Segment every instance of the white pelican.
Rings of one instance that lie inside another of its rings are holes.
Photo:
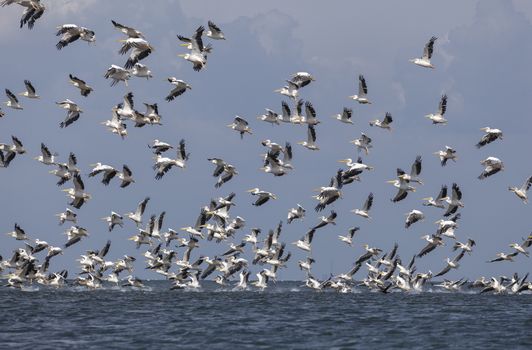
[[[134,102],[133,97],[134,97],[132,92],[128,92],[123,98],[123,102],[118,105],[117,106],[116,113],[123,119],[130,119],[134,120],[136,116],[136,114],[134,108]]]
[[[316,133],[315,129],[313,125],[309,124],[307,128],[307,141],[301,141],[297,143],[299,144],[306,148],[310,150],[316,151],[320,149],[319,148],[315,143],[316,139]]]
[[[184,138],[179,143],[179,150],[177,151],[177,155],[176,159],[172,159],[167,157],[163,157],[163,156],[159,154],[155,157],[156,162],[153,167],[154,170],[157,170],[156,179],[159,180],[174,166],[181,168],[186,168],[186,162],[189,158],[189,154],[186,151]]]
[[[122,283],[122,287],[130,287],[141,288],[145,288],[145,286],[142,281],[138,278],[130,275],[127,278],[127,283],[123,284]]]
[[[498,139],[503,139],[503,135],[501,130],[493,128],[487,127],[485,127],[480,129],[480,130],[485,132],[485,136],[484,134],[481,139],[476,145],[477,148],[480,148]]]
[[[311,245],[315,231],[314,229],[311,229],[299,240],[298,241],[291,243],[297,246],[299,248],[308,252],[312,251],[311,250]]]
[[[528,238],[521,243],[522,244],[515,243],[511,243],[509,246],[517,251],[517,252],[529,257],[529,253],[526,249],[531,247],[532,245],[532,234],[531,234],[527,237]]]
[[[527,192],[532,184],[532,176],[530,176],[520,188],[514,187],[508,187],[509,191],[513,192],[519,198],[526,204],[528,203]]]
[[[215,185],[216,188],[218,188],[222,186],[222,185],[230,180],[235,176],[233,175],[238,175],[238,172],[234,166],[230,164],[225,164],[223,168],[223,170],[220,174]]]
[[[424,48],[423,55],[421,58],[417,58],[411,59],[409,61],[419,66],[427,68],[434,68],[430,61],[433,53],[433,50],[434,44],[437,39],[436,37],[432,36],[426,44]]]
[[[433,124],[447,124],[447,120],[443,117],[446,111],[447,99],[447,95],[444,94],[441,98],[439,105],[438,111],[435,113],[426,115],[425,117],[431,120]]]
[[[267,114],[263,114],[257,117],[257,119],[263,121],[273,124],[279,125],[279,117],[277,113],[270,109],[265,108]]]
[[[366,155],[368,155],[369,151],[369,149],[373,147],[371,144],[372,140],[372,139],[363,133],[361,133],[361,137],[357,139],[350,141],[350,143],[352,143],[356,146],[358,151],[363,150],[364,150]]]
[[[291,123],[292,121],[291,109],[285,101],[282,101],[282,113],[278,118],[279,121],[285,123]]]
[[[332,117],[341,122],[347,124],[353,124],[353,122],[351,119],[353,110],[346,107],[344,107],[342,114],[337,114],[333,116]]]
[[[74,24],[65,24],[57,27],[58,31],[57,30],[56,36],[61,36],[60,41],[56,44],[56,48],[59,50],[67,46],[71,43],[79,39],[86,41],[89,43],[95,42],[95,32],[84,27],[80,27]]]
[[[85,228],[75,225],[77,226],[71,226],[65,233],[67,236],[67,241],[65,244],[65,248],[67,248],[74,244],[79,242],[82,238],[82,237],[86,237],[88,236],[88,232]]]
[[[112,108],[112,115],[111,120],[107,120],[101,123],[103,125],[110,131],[113,133],[119,135],[123,140],[128,133],[127,130],[127,125],[121,121],[119,114],[118,116],[118,111],[121,110],[120,105],[119,105]]]
[[[296,103],[295,110],[293,114],[292,114],[290,118],[290,122],[293,124],[297,124],[298,125],[306,122],[305,116],[304,116],[302,111],[304,103],[303,99],[298,99]]]
[[[306,72],[297,72],[291,75],[291,81],[298,85],[299,89],[309,84],[313,81],[315,81],[315,79],[310,73]]]
[[[254,286],[262,290],[265,290],[263,289],[267,288],[268,278],[265,274],[265,270],[261,270],[260,272],[256,274],[258,280],[251,283],[254,285]]]
[[[465,251],[466,250],[462,250],[453,260],[447,258],[447,266],[442,270],[433,276],[436,277],[442,276],[444,275],[452,269],[457,269],[461,265],[457,263],[464,257]]]
[[[375,169],[371,166],[367,165],[363,163],[361,157],[359,157],[355,163],[351,158],[349,158],[340,160],[337,162],[345,163],[348,168],[345,173],[348,177],[361,174],[364,170],[371,170]]]
[[[244,134],[247,133],[252,134],[252,129],[248,126],[248,122],[242,118],[237,115],[234,119],[233,123],[226,126],[240,133],[240,134],[241,139],[243,139]]]
[[[216,40],[225,40],[225,38],[224,34],[218,26],[211,21],[209,19],[208,24],[209,29],[210,30],[206,31],[205,35],[210,38]]]
[[[130,50],[132,51],[128,58],[124,67],[127,69],[131,69],[136,63],[145,58],[149,56],[155,49],[149,44],[149,42],[142,38],[129,38],[124,40],[118,40],[123,44],[119,51],[119,54],[124,55]]]
[[[358,95],[353,95],[348,97],[352,99],[359,102],[361,104],[371,104],[371,102],[367,97],[368,90],[367,85],[365,79],[363,75],[359,75],[358,79],[359,79],[358,91]]]
[[[113,20],[111,20],[112,23],[115,28],[130,38],[144,38],[144,35],[139,31],[134,28],[130,27],[120,24]]]
[[[114,167],[107,165],[106,165],[99,162],[95,164],[90,164],[93,168],[89,174],[88,177],[93,177],[101,173],[103,173],[102,183],[107,186],[113,178],[117,175],[118,171]]]
[[[190,44],[190,53],[182,54],[177,55],[187,60],[193,64],[193,68],[195,71],[199,71],[206,65],[207,61],[207,57],[205,49],[203,42],[201,38],[205,29],[202,25],[196,29],[194,34],[191,39],[186,38],[178,35],[178,39],[179,39]]]
[[[65,221],[69,221],[75,223],[77,223],[77,214],[70,209],[66,207],[66,211],[55,215],[59,218],[59,225],[63,225]]]
[[[44,143],[41,143],[41,155],[34,158],[36,160],[46,165],[56,165],[55,158],[57,155],[56,153],[52,154]]]
[[[78,105],[74,102],[68,99],[65,100],[60,102],[56,102],[56,104],[62,108],[67,110],[67,115],[66,119],[62,122],[60,123],[60,127],[62,128],[67,127],[79,119],[80,115],[80,113],[84,113],[83,112]]]
[[[310,272],[311,269],[311,265],[316,261],[312,258],[307,256],[306,260],[302,261],[303,260],[298,261],[298,265],[301,271],[302,270],[306,270],[304,271]]]
[[[487,262],[496,262],[505,261],[509,261],[514,262],[513,257],[517,256],[519,253],[517,250],[516,252],[509,254],[503,253],[503,252],[496,254],[497,256],[498,257]]]
[[[129,218],[134,221],[137,226],[137,227],[141,225],[142,221],[142,216],[148,203],[150,199],[150,197],[146,197],[144,200],[139,203],[137,207],[135,212],[126,213],[125,216]]]
[[[128,166],[127,165],[123,165],[122,170],[123,171],[118,173],[118,178],[122,181],[120,185],[121,188],[124,188],[135,182],[135,181],[132,176],[132,172]]]
[[[315,109],[310,101],[305,102],[305,113],[306,117],[304,118],[303,122],[310,125],[316,125],[320,123],[320,122],[317,118]]]
[[[336,220],[337,214],[335,211],[331,211],[331,212],[328,217],[322,216],[320,218],[320,222],[312,228],[312,230],[316,230],[330,224],[335,225],[336,225],[335,218]]]
[[[175,98],[183,94],[187,89],[191,89],[191,87],[189,84],[182,80],[180,80],[174,77],[169,77],[167,80],[173,85],[175,86],[170,92],[166,98],[164,99],[169,102],[173,100]]]
[[[491,156],[480,162],[485,167],[484,171],[477,178],[481,180],[493,175],[504,169],[504,165],[501,160],[495,157],[491,157]]]
[[[404,180],[401,176],[397,179],[388,181],[386,182],[390,183],[394,185],[394,187],[398,188],[398,192],[395,196],[395,197],[390,200],[395,203],[404,199],[407,197],[409,191],[415,192],[416,190],[414,187],[409,185],[409,181]]]
[[[472,247],[476,245],[476,243],[474,240],[470,239],[469,238],[466,244],[456,241],[454,245],[453,246],[453,251],[455,251],[459,249],[461,249],[469,253],[473,252],[472,251]]]
[[[287,223],[289,224],[292,223],[293,220],[298,219],[303,219],[305,215],[306,211],[300,204],[297,204],[297,208],[291,208],[288,213],[287,219]]]
[[[148,145],[148,147],[152,149],[154,154],[161,154],[165,152],[170,149],[173,149],[173,146],[170,144],[166,142],[161,141],[157,139],[153,140],[151,145]]]
[[[352,245],[352,241],[355,234],[360,228],[358,227],[352,227],[348,229],[348,234],[345,236],[338,235],[339,240],[345,243],[350,246]]]
[[[341,189],[343,185],[342,178],[343,173],[342,170],[339,170],[335,177],[331,178],[329,185],[321,187],[316,191],[319,191],[319,194],[312,197],[319,201],[315,208],[316,212],[322,211],[327,205],[331,204],[341,197]]]
[[[258,198],[252,205],[256,206],[260,206],[262,205],[271,199],[277,199],[277,196],[273,193],[261,190],[258,188],[252,188],[252,189],[245,191],[255,196],[258,196]]]
[[[86,82],[71,74],[69,74],[69,78],[70,78],[69,82],[75,87],[79,89],[82,96],[87,97],[93,90],[93,88],[86,84]]]
[[[33,29],[36,20],[40,18],[44,13],[45,9],[46,9],[44,5],[40,3],[40,0],[3,0],[1,3],[1,7],[13,4],[17,4],[25,8],[25,9],[20,20],[20,28],[27,24],[29,30]]]
[[[405,224],[405,228],[408,228],[413,224],[419,221],[424,219],[424,214],[420,211],[415,209],[410,212],[406,214],[407,216]]]
[[[443,184],[438,195],[435,199],[432,197],[427,197],[422,199],[427,202],[422,203],[425,206],[432,206],[443,209],[444,208],[444,204],[442,203],[447,196],[447,186]]]
[[[6,106],[10,107],[10,108],[18,110],[22,110],[23,108],[20,104],[17,98],[9,89],[5,89],[6,96],[8,97],[8,101],[4,103],[6,104]]]
[[[410,174],[405,173],[402,169],[397,168],[397,174],[398,178],[400,178],[406,181],[415,182],[420,184],[421,186],[423,183],[418,177],[421,172],[422,168],[422,160],[421,156],[418,155],[415,160],[411,167],[411,169]]]
[[[387,130],[391,131],[391,127],[390,125],[393,121],[393,119],[391,115],[391,113],[386,113],[384,119],[381,121],[377,119],[375,120],[370,121],[369,124],[371,126],[376,126],[383,129],[387,129]]]
[[[65,189],[61,191],[68,193],[67,194],[73,201],[69,204],[77,209],[81,208],[85,201],[91,199],[91,195],[84,191],[84,184],[79,175],[74,175],[73,180],[74,188]]]
[[[24,231],[16,222],[14,226],[14,231],[7,233],[7,235],[12,237],[16,239],[17,240],[28,240],[29,238]]]
[[[363,245],[364,246],[366,253],[361,256],[355,261],[355,265],[359,265],[382,252],[382,249],[374,247],[369,247],[368,243]]]
[[[299,94],[298,89],[299,89],[299,85],[297,83],[287,80],[287,85],[279,89],[274,90],[274,92],[276,92],[295,100],[298,98]]]
[[[456,151],[452,148],[448,146],[445,146],[445,150],[441,150],[433,153],[439,157],[441,164],[441,166],[445,166],[447,163],[449,159],[455,162],[457,157],[456,155]]]
[[[137,62],[137,64],[136,62],[131,70],[131,74],[139,78],[144,78],[148,79],[153,77],[151,70],[145,65],[142,64]]]
[[[108,224],[108,231],[111,232],[114,228],[117,225],[121,227],[123,227],[123,217],[119,214],[113,211],[111,211],[111,215],[106,217],[103,217],[102,220],[106,221]]]
[[[439,225],[438,231],[438,235],[439,234],[450,229],[454,229],[458,226],[457,224],[457,220],[459,220],[461,216],[460,212],[448,220],[440,219],[434,223]]]
[[[433,234],[432,236],[426,235],[422,237],[421,238],[425,239],[428,243],[420,252],[417,256],[418,257],[422,257],[427,254],[431,252],[436,248],[441,245],[444,245],[443,239],[438,235]]]
[[[121,81],[123,81],[127,87],[128,85],[127,80],[129,79],[131,75],[130,71],[125,69],[122,67],[113,64],[106,72],[104,76],[107,79],[112,79],[111,86],[115,86],[117,84]]]
[[[373,202],[373,197],[374,199],[373,193],[370,193],[367,198],[362,209],[354,209],[350,211],[356,214],[363,217],[368,219],[372,219],[371,218],[369,215],[369,210],[371,209]]]
[[[26,89],[24,92],[19,93],[20,96],[23,96],[32,99],[36,99],[40,98],[40,96],[36,94],[36,91],[32,84],[29,80],[24,80],[24,82]]]

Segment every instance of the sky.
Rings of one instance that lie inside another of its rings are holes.
[[[86,188],[93,198],[78,211],[79,225],[88,229],[90,235],[52,261],[51,270],[69,269],[72,274],[78,267],[74,260],[87,250],[101,248],[109,238],[112,242],[108,260],[128,254],[138,257],[134,274],[142,278],[159,278],[155,273],[145,271],[142,254],[128,238],[137,232],[132,221],[110,233],[101,218],[113,212],[132,212],[144,197],[151,197],[144,218],[167,211],[164,229],[193,225],[201,207],[212,199],[235,192],[237,205],[230,212],[246,219],[246,228],[237,234],[237,242],[255,226],[266,232],[286,218],[287,212],[299,202],[308,210],[305,220],[284,225],[281,240],[291,244],[333,209],[338,213],[337,225],[319,230],[313,240],[314,276],[322,278],[348,270],[367,244],[389,250],[397,241],[400,255],[405,262],[425,246],[421,236],[434,233],[442,211],[422,206],[421,198],[436,195],[442,185],[460,184],[465,205],[456,235],[462,242],[472,237],[477,243],[473,253],[462,260],[460,269],[444,276],[453,279],[530,272],[530,260],[519,255],[514,263],[485,263],[530,233],[530,208],[508,191],[508,186],[520,186],[532,172],[532,166],[525,150],[531,147],[529,113],[532,49],[532,3],[525,1],[340,1],[331,4],[296,1],[249,2],[240,0],[179,2],[169,1],[43,1],[48,10],[31,31],[17,28],[22,8],[14,5],[0,9],[0,44],[3,48],[0,88],[22,92],[24,79],[32,80],[41,100],[20,99],[25,109],[18,112],[2,106],[6,116],[0,120],[0,142],[10,142],[11,135],[19,136],[28,152],[0,171],[1,206],[0,233],[12,231],[15,221],[31,236],[57,246],[66,243],[65,226],[59,226],[55,214],[64,211],[69,202],[46,167],[36,161],[42,141],[65,162],[70,152],[77,154]],[[310,71],[317,80],[301,90],[301,98],[312,102],[322,123],[317,128],[318,153],[295,144],[306,139],[306,127],[290,125],[272,126],[256,119],[267,107],[279,112],[284,97],[274,92],[296,71]],[[110,19],[141,30],[156,51],[142,62],[154,72],[151,80],[131,78],[127,87],[121,84],[111,88],[103,76],[110,64],[124,65],[126,57],[118,54],[123,35],[113,28]],[[344,187],[343,198],[319,214],[314,212],[313,189],[326,185],[341,165],[337,160],[359,156],[351,141],[362,132],[373,138],[374,147],[364,161],[376,169],[362,176],[362,182]],[[129,128],[125,141],[107,131],[100,123],[110,118],[112,109],[130,90],[141,113],[143,102],[159,104],[163,127]],[[203,72],[194,72],[191,65],[176,55],[185,52],[176,38],[177,33],[187,36],[210,19],[221,27],[228,40],[212,42],[214,49]],[[172,169],[161,181],[154,180],[153,156],[147,146],[155,138],[175,144],[183,137],[191,154],[186,169]],[[294,148],[294,172],[278,178],[260,172],[264,138],[278,143],[291,142]],[[394,179],[397,166],[408,170],[417,155],[423,156],[422,186],[400,203],[391,203],[396,189],[384,181]],[[115,179],[107,188],[96,178],[87,178],[92,162],[131,167],[136,183],[123,190]],[[76,42],[58,52],[55,26],[71,22],[96,31],[96,43]],[[209,157],[219,157],[236,166],[240,175],[216,190]],[[418,271],[438,271],[445,266],[445,258],[454,256],[449,239],[445,246],[417,261]],[[68,98],[78,103],[84,111],[79,121],[64,130],[58,127],[66,114],[54,103]],[[407,59],[421,56],[424,45],[432,35],[438,37],[433,58],[434,71],[412,65]],[[293,258],[278,276],[282,280],[304,279],[296,264],[307,254],[288,243]],[[479,162],[489,156],[499,157],[505,164],[504,171],[483,181],[476,179],[483,169]],[[433,126],[423,115],[434,112],[443,93],[449,95],[446,126]],[[364,73],[373,105],[358,105],[346,97],[357,93],[357,75]],[[478,150],[474,146],[486,125],[502,129],[505,138]],[[165,79],[171,76],[187,81],[193,88],[170,103],[163,100],[172,87]],[[257,208],[246,190],[256,187],[278,194],[278,199]],[[238,134],[226,127],[237,114],[249,121],[254,133],[241,140]],[[458,161],[442,168],[433,153],[447,145],[457,149]],[[95,89],[87,99],[68,83],[69,72],[85,80]],[[361,207],[370,191],[376,196],[369,221],[354,215],[350,210]],[[221,254],[227,245],[202,241],[192,256]],[[393,114],[392,132],[369,127],[368,120],[382,118],[387,111]],[[0,254],[8,258],[21,243],[4,235],[0,239]],[[352,108],[354,125],[347,126],[329,118],[346,107]],[[427,218],[405,230],[405,213],[420,208]],[[354,225],[361,228],[351,248],[336,239]]]

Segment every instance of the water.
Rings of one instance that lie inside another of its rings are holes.
[[[128,349],[151,348],[173,349],[180,348],[222,349],[235,348],[290,348],[297,349],[320,348],[374,348],[437,349],[441,348],[532,349],[532,295],[480,295],[473,293],[460,293],[428,292],[416,294],[394,293],[385,295],[366,291],[344,294],[311,291],[294,282],[280,282],[263,292],[253,291],[236,292],[219,289],[214,283],[206,283],[202,291],[170,291],[167,281],[151,281],[145,291],[121,288],[90,291],[76,287],[54,289],[41,287],[24,291],[0,288],[0,348],[47,348],[92,349],[113,348]]]

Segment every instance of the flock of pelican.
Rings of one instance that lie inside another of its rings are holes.
[[[436,223],[435,233],[422,236],[425,242],[416,255],[404,262],[399,255],[399,248],[397,243],[388,250],[364,244],[364,250],[343,273],[321,280],[313,276],[312,267],[316,262],[312,254],[312,241],[317,233],[328,225],[336,225],[337,212],[333,209],[325,215],[298,240],[282,235],[284,228],[297,220],[304,220],[308,211],[299,204],[289,210],[285,221],[281,221],[272,229],[251,228],[248,234],[242,235],[247,221],[231,211],[236,205],[236,192],[210,200],[200,209],[195,224],[175,230],[164,226],[166,212],[144,217],[151,197],[144,198],[131,212],[123,214],[110,210],[108,216],[102,218],[109,232],[121,229],[129,219],[137,228],[136,234],[129,238],[136,249],[147,249],[142,254],[147,269],[171,281],[171,289],[199,289],[204,280],[211,278],[220,286],[237,290],[264,289],[279,279],[279,273],[292,260],[286,240],[308,255],[296,263],[304,275],[304,286],[317,291],[329,289],[344,293],[361,288],[387,293],[393,291],[421,291],[430,287],[453,291],[468,287],[477,288],[482,293],[519,293],[532,290],[532,282],[527,281],[528,274],[523,276],[481,278],[475,281],[455,280],[431,281],[461,267],[477,243],[471,239],[461,242],[456,234],[463,204],[460,186],[453,182],[450,192],[444,184],[436,198],[424,198],[423,206],[444,210],[441,218]],[[13,288],[23,288],[31,283],[59,287],[70,283],[96,290],[109,285],[144,288],[143,281],[133,275],[134,256],[126,255],[115,261],[105,259],[112,245],[110,240],[100,249],[87,250],[77,261],[80,271],[74,276],[67,270],[52,272],[52,259],[78,244],[89,236],[89,231],[78,224],[82,206],[93,197],[86,190],[76,155],[71,152],[65,161],[42,142],[40,153],[35,159],[59,178],[57,186],[73,185],[63,189],[69,199],[67,210],[57,214],[59,225],[69,224],[62,246],[54,246],[25,231],[22,223],[17,222],[7,236],[24,244],[7,259],[0,258],[0,271],[7,280],[6,285]],[[312,103],[301,98],[303,88],[317,80],[309,72],[295,72],[277,92],[291,102],[282,101],[280,114],[271,109],[256,118],[271,125],[290,124],[307,126],[307,139],[297,143],[310,151],[320,151],[317,132],[321,122]],[[148,58],[154,49],[141,31],[112,20],[112,26],[126,37],[120,40],[119,55],[129,55],[123,66],[112,64],[104,76],[114,86],[120,83],[127,85],[131,76],[151,79],[151,69],[139,62]],[[145,113],[137,111],[133,92],[129,92],[112,109],[111,119],[102,123],[108,131],[126,139],[128,122],[137,127],[161,125],[158,103],[144,103]],[[342,188],[359,181],[374,169],[359,157],[355,160],[348,158],[340,160],[346,167],[333,172],[330,182],[317,189],[315,211],[320,212],[331,209],[336,201],[343,200]],[[202,71],[213,48],[212,43],[204,44],[204,38],[216,41],[227,39],[221,28],[209,20],[207,30],[201,25],[190,36],[176,35],[185,52],[178,55],[192,64],[193,71]],[[156,139],[148,146],[154,155],[154,177],[158,180],[179,168],[185,168],[190,156],[184,139],[175,144]],[[259,142],[265,149],[260,170],[277,178],[294,171],[292,146],[289,142],[277,143],[267,139]],[[422,157],[417,155],[408,173],[398,167],[394,179],[389,181],[398,192],[390,200],[395,203],[403,200],[421,184]],[[127,164],[91,164],[88,178],[101,177],[102,184],[108,186],[115,177],[120,181],[119,186],[124,189],[135,183],[133,172]],[[78,40],[94,43],[97,37],[93,30],[74,24],[64,24],[57,27],[57,50],[68,50]],[[457,254],[438,267],[438,273],[416,271],[416,262],[445,244],[449,242]],[[0,143],[0,166],[6,171],[17,166],[16,159],[27,153],[20,138],[12,136],[12,143]],[[1,6],[17,4],[25,8],[21,23],[31,29],[46,10],[39,0],[3,0]],[[238,174],[237,167],[220,158],[207,158],[214,166],[215,188],[219,189]],[[490,263],[510,261],[523,257],[528,258],[532,240],[532,233],[521,241],[510,243],[511,252],[500,252]],[[55,104],[66,111],[66,117],[58,126],[67,128],[79,119],[83,111],[76,102],[66,99]],[[256,187],[246,191],[254,198],[252,206],[273,205],[278,195]],[[425,46],[422,57],[409,60],[422,68],[435,68],[431,62],[437,37],[431,37]],[[164,100],[170,102],[184,94],[192,87],[180,78],[169,77],[168,82],[173,86]],[[485,167],[478,179],[485,179],[503,170],[503,161],[491,155],[480,163]],[[367,81],[363,75],[358,75],[358,92],[348,98],[363,105],[371,103]],[[241,139],[254,136],[249,122],[239,115],[227,126],[239,134]],[[447,95],[442,95],[437,112],[425,116],[435,125],[446,125]],[[502,130],[487,127],[480,129],[485,133],[475,146],[482,147],[503,138]],[[207,240],[229,246],[217,255],[210,257],[200,253],[200,242]],[[350,211],[355,215],[370,221],[374,195],[371,191],[359,208]],[[84,98],[91,98],[92,86],[76,76],[69,73],[70,82]],[[352,140],[359,154],[369,155],[374,141],[363,132],[358,139]],[[11,90],[6,89],[6,107],[14,111],[24,110],[23,103]],[[449,160],[457,161],[456,151],[450,145],[435,153],[444,167]],[[406,215],[404,228],[408,229],[426,217],[420,209],[414,209]],[[353,246],[360,227],[352,227],[337,237],[342,244]],[[508,187],[525,204],[532,181],[531,175],[521,187]],[[28,101],[40,98],[31,80],[24,80],[25,90],[18,95]],[[370,121],[369,126],[390,130],[394,121],[391,113],[386,113],[383,118]],[[344,107],[342,113],[331,116],[342,124],[352,124],[352,108]],[[9,112],[0,110],[0,117],[8,117]],[[358,273],[363,268],[367,270],[366,276]]]

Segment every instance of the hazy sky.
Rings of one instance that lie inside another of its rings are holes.
[[[458,183],[462,187],[464,207],[456,234],[461,242],[470,237],[478,242],[472,255],[462,259],[460,268],[444,277],[455,278],[530,272],[530,260],[520,255],[515,263],[485,264],[500,251],[510,252],[509,243],[519,242],[530,233],[530,208],[508,191],[508,185],[519,186],[532,174],[529,152],[532,127],[528,120],[532,75],[532,3],[525,1],[381,1],[377,2],[347,1],[313,4],[301,1],[250,2],[246,1],[95,1],[44,1],[48,9],[32,31],[17,28],[22,8],[14,5],[0,9],[0,43],[3,49],[0,87],[22,92],[24,79],[31,79],[42,100],[21,99],[23,112],[2,107],[6,115],[0,122],[0,142],[10,142],[10,134],[19,136],[29,153],[16,158],[8,169],[0,169],[1,194],[0,232],[10,232],[17,221],[32,238],[41,238],[56,246],[67,240],[54,215],[66,209],[68,201],[47,167],[34,160],[42,141],[64,161],[71,151],[77,155],[87,190],[94,197],[78,211],[79,224],[89,230],[90,236],[53,260],[52,270],[68,267],[71,273],[78,269],[74,260],[86,250],[101,248],[107,239],[113,240],[109,259],[128,254],[139,257],[135,274],[146,279],[159,277],[144,270],[143,251],[126,239],[137,232],[132,221],[110,233],[101,219],[112,211],[131,212],[146,195],[152,197],[144,217],[167,210],[164,229],[193,225],[201,207],[214,198],[236,192],[236,206],[230,212],[246,219],[246,228],[237,235],[238,242],[253,227],[261,227],[264,233],[286,218],[287,210],[300,202],[308,211],[304,221],[285,226],[280,240],[289,243],[297,240],[318,221],[312,189],[325,185],[341,165],[337,160],[358,157],[350,141],[364,132],[374,139],[374,148],[364,161],[376,169],[362,176],[362,182],[344,187],[342,199],[326,209],[338,211],[337,225],[319,230],[313,243],[314,275],[323,277],[349,269],[366,244],[388,250],[398,241],[400,256],[406,261],[426,244],[419,236],[433,233],[442,211],[421,206],[421,198],[436,195],[442,184]],[[295,144],[306,139],[306,127],[289,125],[273,126],[255,119],[267,108],[280,111],[282,96],[273,92],[295,71],[310,71],[317,80],[300,91],[303,99],[312,101],[322,122],[317,128],[318,152],[312,152]],[[122,35],[112,27],[111,19],[141,30],[156,50],[144,62],[155,74],[152,80],[132,78],[128,85],[111,86],[102,76],[111,64],[123,65],[127,57],[118,55]],[[143,112],[142,103],[159,103],[163,127],[128,128],[126,141],[106,131],[99,123],[111,117],[111,108],[132,90],[136,105]],[[191,65],[176,55],[184,52],[175,34],[189,35],[209,19],[220,25],[228,40],[212,42],[214,49],[203,72],[194,72]],[[153,160],[147,144],[156,138],[176,144],[183,137],[192,156],[185,169],[173,169],[160,181],[154,181]],[[262,147],[260,141],[267,138],[279,143],[290,141],[294,147],[294,172],[279,178],[260,172]],[[397,190],[384,181],[394,179],[397,166],[408,170],[417,155],[423,156],[422,187],[397,204],[389,202]],[[86,175],[97,161],[118,167],[128,163],[137,182],[123,190],[115,180],[107,187]],[[95,30],[97,43],[76,42],[60,51],[56,50],[55,26],[71,22]],[[220,157],[237,166],[240,176],[216,190],[209,157]],[[450,239],[445,246],[417,261],[418,271],[438,271],[445,266],[445,258],[455,256]],[[67,98],[77,101],[84,111],[78,122],[63,130],[58,125],[66,114],[53,103]],[[433,35],[438,37],[433,60],[436,70],[421,69],[407,60],[421,55],[425,42]],[[476,179],[483,169],[479,162],[490,155],[502,159],[506,170],[483,181]],[[448,94],[447,126],[433,126],[423,116],[436,110],[442,93]],[[165,79],[171,75],[188,82],[193,88],[172,102],[163,101],[171,86]],[[356,93],[358,74],[365,75],[373,105],[358,105],[346,97]],[[291,245],[292,259],[287,269],[279,273],[279,279],[304,279],[296,263],[307,254]],[[478,150],[474,146],[486,125],[503,130],[505,138]],[[255,186],[277,194],[279,198],[258,208],[250,206],[254,198],[244,191]],[[237,133],[225,127],[238,114],[248,120],[255,133],[241,141]],[[458,161],[442,168],[433,153],[448,144],[457,150]],[[87,81],[96,90],[86,99],[68,83],[69,72]],[[354,215],[349,210],[361,207],[369,192],[376,194],[370,221]],[[368,127],[368,120],[382,117],[390,111],[394,119],[392,132]],[[423,209],[427,219],[405,230],[405,214],[413,209]],[[362,227],[351,249],[336,238],[353,225]],[[346,126],[329,118],[346,107],[353,108],[354,126]],[[223,253],[227,245],[203,242],[193,256]],[[20,243],[3,235],[0,254],[8,257]]]

